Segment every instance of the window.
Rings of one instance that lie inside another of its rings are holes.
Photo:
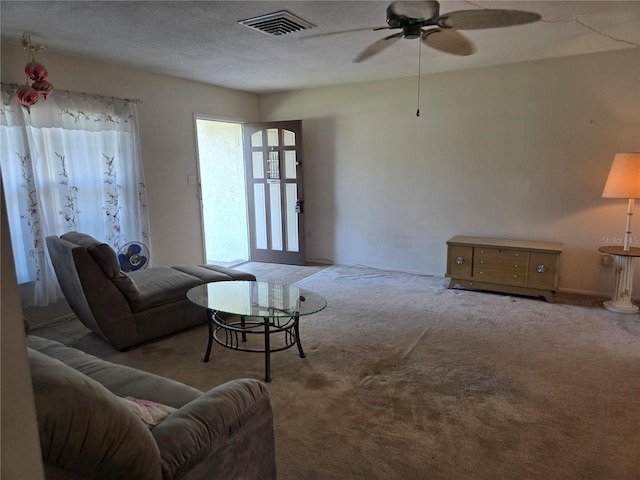
[[[23,306],[44,306],[55,301],[61,293],[46,251],[45,238],[50,235],[59,235],[69,231],[81,231],[107,243],[117,250],[129,241],[142,241],[149,247],[145,186],[140,156],[135,103],[88,95],[56,93],[27,110],[15,98],[15,87],[3,84],[0,111],[0,162],[18,281],[23,295]]]

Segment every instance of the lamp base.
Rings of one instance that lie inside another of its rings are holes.
[[[640,248],[631,247],[628,251],[616,246],[606,246],[599,249],[601,252],[613,255],[616,264],[615,283],[611,300],[603,302],[603,307],[608,310],[618,313],[638,313],[640,308],[631,302],[631,297],[633,285],[634,267],[634,257],[640,257]]]
[[[603,307],[608,310],[618,313],[638,313],[640,308],[632,303],[618,300],[609,300],[604,302],[603,303]]]

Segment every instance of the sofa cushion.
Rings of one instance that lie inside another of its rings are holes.
[[[69,241],[85,248],[100,267],[108,278],[112,278],[120,272],[120,265],[115,251],[107,244],[99,241],[87,234],[76,232],[69,232],[60,236],[60,238]]]
[[[153,268],[129,272],[128,275],[134,282],[139,292],[138,298],[129,298],[132,311],[135,313],[155,307],[174,302],[178,300],[186,300],[186,292],[191,288],[202,283],[200,279],[169,267],[153,267]]]
[[[96,245],[99,245],[104,242],[100,242],[93,237],[87,234],[75,231],[72,231],[59,236],[61,238],[70,242],[88,249],[89,248]]]
[[[250,273],[237,270],[216,265],[201,265],[200,267],[227,275],[234,280],[249,281],[256,281],[256,276]]]
[[[254,281],[257,279],[253,274],[215,265],[180,265],[171,267],[173,268],[199,278],[203,283],[207,283],[215,281],[244,280],[247,281]]]
[[[92,257],[101,268],[105,274],[124,295],[129,299],[138,300],[140,293],[135,283],[125,272],[121,271],[119,262],[115,253],[109,245],[105,244],[99,244],[88,248],[88,251]]]
[[[140,296],[139,290],[132,278],[128,276],[125,272],[119,271],[111,280],[115,285],[130,302],[139,300]]]
[[[218,272],[213,270],[206,269],[196,265],[179,265],[171,267],[174,269],[193,276],[199,278],[203,284],[204,283],[219,281],[230,281],[233,279],[231,277],[223,273]]]
[[[105,274],[123,294],[129,301],[133,301],[138,300],[140,294],[134,281],[125,273],[121,271],[119,262],[115,251],[108,245],[97,240],[90,235],[74,231],[61,235],[60,238],[68,241],[85,248],[92,258],[100,267]]]
[[[141,480],[156,480],[161,478],[159,450],[147,427],[103,386],[59,361],[30,348],[28,352],[30,361],[43,463],[63,470],[77,472],[81,478],[106,479],[123,478]]]
[[[59,361],[66,365],[100,383],[115,395],[122,397],[129,396],[151,400],[173,407],[179,408],[202,395],[202,391],[165,377],[146,372],[122,365],[111,363],[72,347],[67,346],[53,340],[32,335],[28,335],[27,346]]]
[[[95,245],[88,248],[87,249],[91,256],[96,261],[108,278],[112,278],[120,272],[120,265],[115,252],[109,245],[102,243],[104,244]]]

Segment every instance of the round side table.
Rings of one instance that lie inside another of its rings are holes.
[[[604,302],[603,306],[608,310],[619,313],[637,313],[640,308],[631,302],[632,289],[634,270],[634,259],[640,256],[640,248],[631,246],[629,250],[624,250],[623,246],[604,246],[599,248],[599,251],[613,256],[616,264],[615,283],[612,299]]]

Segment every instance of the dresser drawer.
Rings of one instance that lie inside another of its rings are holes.
[[[559,257],[558,254],[553,253],[531,252],[529,257],[528,274],[528,283],[534,286],[546,287],[554,290],[557,286],[557,269]]]
[[[526,263],[529,252],[525,251],[510,249],[476,247],[475,249],[474,262],[478,262],[480,264],[494,264],[517,265]]]
[[[473,277],[481,281],[490,282],[512,284],[524,284],[527,280],[527,266],[522,264],[515,266],[511,265],[481,266],[474,265],[474,272]]]
[[[527,263],[529,252],[511,249],[491,248],[476,247],[475,249],[473,274],[475,278],[482,281],[502,283],[511,283],[522,284],[527,281]]]
[[[473,259],[473,247],[467,246],[450,246],[448,250],[447,271],[447,275],[452,276],[457,276],[470,277],[472,273]]]

